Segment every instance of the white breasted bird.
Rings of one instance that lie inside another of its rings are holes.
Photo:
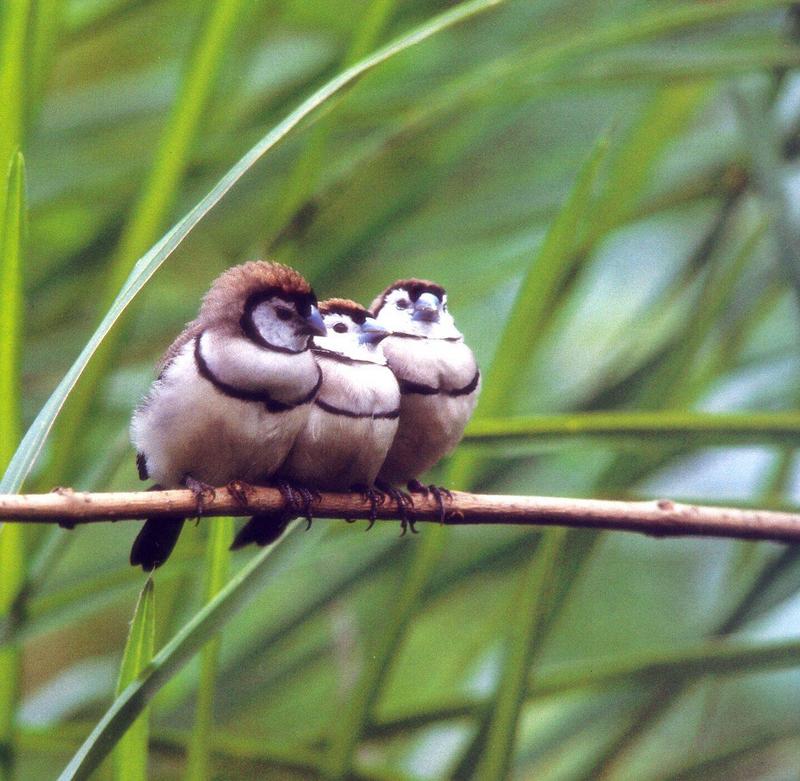
[[[159,376],[132,417],[131,440],[136,448],[140,479],[153,479],[160,488],[187,486],[198,496],[198,512],[202,512],[202,499],[217,486],[229,484],[232,494],[237,490],[235,481],[262,482],[271,477],[282,463],[307,420],[323,376],[309,348],[312,336],[326,333],[313,291],[299,272],[277,263],[257,261],[230,268],[217,278],[204,298],[198,315],[168,349],[159,366]],[[164,563],[178,540],[184,518],[147,520],[133,544],[130,561],[148,572]]]
[[[481,379],[475,357],[458,330],[448,309],[447,295],[443,287],[427,280],[407,279],[394,282],[376,298],[369,309],[377,321],[392,333],[381,343],[390,367],[397,377],[401,394],[401,411],[398,432],[378,475],[379,479],[389,484],[407,483],[410,491],[432,491],[439,502],[443,517],[442,490],[433,486],[423,487],[416,479],[458,445],[477,401]]]
[[[380,342],[390,333],[372,318],[364,307],[347,299],[331,299],[318,305],[327,330],[327,336],[314,338],[312,351],[322,372],[322,384],[306,421],[278,474],[294,486],[314,490],[360,490],[372,503],[373,511],[383,496],[373,488],[375,479],[396,434],[400,412],[400,394],[397,381],[382,352]],[[268,521],[253,519],[240,531],[234,548],[258,539],[251,528],[260,522],[264,527],[260,537],[269,541],[282,532],[285,523],[273,522],[272,534],[267,533]]]

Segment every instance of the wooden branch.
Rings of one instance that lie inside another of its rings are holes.
[[[703,536],[799,543],[800,539],[800,514],[782,512],[680,504],[667,500],[635,502],[563,498],[487,495],[453,492],[451,500],[446,500],[446,525],[502,524],[545,526],[559,526],[639,532],[658,537]],[[10,522],[35,523],[57,523],[68,528],[83,523],[177,516],[197,517],[197,501],[189,490],[105,493],[86,493],[58,488],[50,494],[0,495],[0,518]],[[220,488],[205,500],[202,516],[242,516],[282,508],[284,499],[276,488],[247,487],[246,498],[234,496],[227,488]],[[313,504],[313,515],[320,518],[368,519],[370,514],[370,504],[357,493],[322,493]],[[438,521],[440,512],[433,496],[414,495],[413,521]],[[388,500],[376,509],[378,520],[399,520],[396,503]]]

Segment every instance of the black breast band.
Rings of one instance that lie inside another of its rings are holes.
[[[449,390],[426,385],[399,378],[398,379],[401,394],[434,395],[443,395],[453,397],[471,394],[477,387],[480,377],[480,371],[476,369],[476,373],[468,384],[460,388]]]
[[[273,399],[267,391],[242,389],[224,382],[213,373],[202,355],[200,343],[203,334],[201,333],[195,339],[194,359],[199,374],[213,385],[223,395],[243,401],[259,403],[263,404],[269,412],[280,412],[287,411],[311,402],[315,397],[322,383],[322,371],[317,366],[318,376],[317,381],[313,388],[301,398],[291,402],[283,402]]]
[[[315,404],[328,413],[353,418],[391,419],[399,418],[400,410],[399,408],[386,412],[366,413],[361,413],[343,409],[327,403],[320,399],[316,399]]]

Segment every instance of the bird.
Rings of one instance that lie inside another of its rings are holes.
[[[293,268],[271,261],[252,261],[228,269],[215,279],[204,298],[197,316],[168,348],[159,365],[157,378],[135,411],[129,428],[141,480],[154,479],[157,488],[187,487],[196,494],[199,516],[215,486],[223,486],[244,503],[243,486],[269,479],[285,459],[307,418],[322,381],[322,372],[310,350],[311,338],[327,333],[310,284]],[[173,550],[185,519],[177,516],[166,519],[150,519],[145,523],[132,546],[130,562],[148,572],[162,565]]]
[[[395,281],[374,299],[369,309],[376,321],[391,332],[381,345],[389,366],[397,377],[401,395],[398,431],[378,474],[378,486],[387,491],[394,485],[405,483],[410,492],[432,493],[438,501],[441,521],[446,516],[442,494],[449,495],[447,490],[433,485],[423,486],[417,479],[457,446],[477,402],[481,384],[481,374],[472,350],[467,346],[449,311],[446,291],[442,286],[429,280],[412,278]],[[401,505],[403,496],[395,490],[391,492]],[[413,533],[413,522],[409,521]]]
[[[322,383],[307,420],[277,474],[296,486],[309,490],[358,491],[372,504],[370,527],[375,522],[375,509],[386,497],[374,488],[374,481],[395,436],[400,414],[400,394],[398,383],[383,354],[379,343],[390,333],[371,317],[364,307],[351,300],[332,298],[318,304],[328,335],[314,337],[312,351],[322,372]],[[250,528],[260,522],[251,520],[238,534],[233,547],[243,547],[259,535]],[[271,534],[264,528],[259,534],[270,541],[285,529],[285,522],[274,521]]]

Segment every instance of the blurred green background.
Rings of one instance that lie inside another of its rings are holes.
[[[311,93],[370,52],[454,9],[464,20],[391,57],[323,104],[277,145],[211,210],[133,301],[72,392],[24,488],[139,489],[127,430],[131,410],[152,382],[154,365],[219,271],[245,260],[269,256],[297,266],[322,298],[341,294],[365,303],[396,277],[423,276],[447,286],[452,313],[484,370],[484,396],[465,443],[431,478],[455,487],[506,493],[688,500],[790,508],[800,501],[800,469],[796,459],[800,272],[800,53],[797,12],[787,3],[761,1],[548,0],[462,6],[427,0],[234,0],[215,4],[186,0],[6,0],[0,11],[0,174],[11,173],[2,197],[0,456],[7,464],[20,437],[87,342],[137,260],[204,196],[242,155]],[[796,547],[702,539],[655,540],[628,534],[423,526],[415,537],[386,522],[373,529],[322,520],[307,533],[293,531],[247,577],[257,596],[237,612],[231,600],[220,605],[222,632],[180,672],[161,659],[165,681],[143,722],[123,742],[113,728],[98,742],[115,753],[92,778],[627,779],[790,779],[800,768],[800,552]],[[55,779],[112,702],[143,574],[126,563],[137,523],[66,530],[4,526],[0,545],[0,779]],[[204,641],[215,635],[199,608],[258,553],[226,554],[233,523],[213,520],[190,528],[141,601],[122,675],[123,684],[188,621],[197,621]]]

